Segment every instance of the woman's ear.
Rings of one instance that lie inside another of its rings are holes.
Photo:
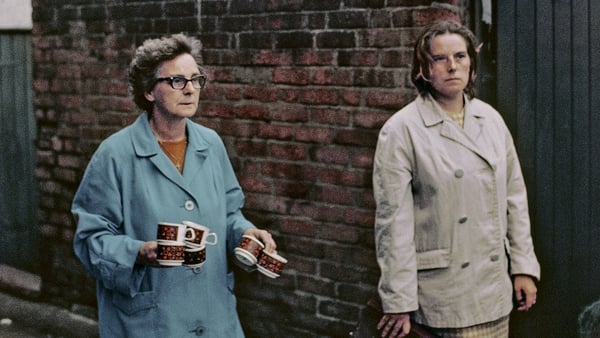
[[[147,101],[148,100],[150,102],[154,102],[155,100],[155,98],[153,94],[151,93],[153,92],[145,92],[144,95]]]
[[[477,46],[476,45],[475,50],[476,54],[479,54],[483,46],[483,42],[481,43]]]

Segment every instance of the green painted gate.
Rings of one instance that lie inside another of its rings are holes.
[[[36,221],[37,199],[35,175],[35,152],[34,148],[35,130],[35,122],[32,105],[32,71],[30,34],[21,32],[0,32],[0,263],[8,264],[20,269],[29,270],[35,269],[38,252],[37,241],[39,228]]]

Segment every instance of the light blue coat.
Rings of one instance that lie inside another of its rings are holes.
[[[74,245],[75,252],[89,273],[96,278],[100,333],[101,337],[144,337],[244,337],[236,311],[236,302],[233,291],[233,274],[228,268],[228,255],[232,253],[245,230],[254,227],[241,213],[244,197],[220,138],[214,131],[187,120],[188,147],[182,176],[160,148],[150,129],[147,114],[142,114],[134,123],[106,139],[99,147],[89,163],[73,202],[72,211],[77,223]],[[202,268],[196,270],[184,267],[154,268],[134,264],[142,242],[156,240],[157,222],[164,221],[181,223],[184,219],[205,225],[218,234],[218,245],[207,247],[207,260]]]

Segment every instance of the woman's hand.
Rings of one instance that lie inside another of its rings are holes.
[[[143,243],[137,255],[136,264],[146,265],[153,266],[159,266],[159,263],[157,261],[157,241],[149,241]]]
[[[382,317],[378,323],[377,329],[382,331],[381,337],[394,338],[399,337],[404,337],[409,334],[411,329],[410,316],[408,313],[401,313],[391,314],[386,313]]]
[[[513,284],[514,286],[514,290],[517,302],[517,311],[527,311],[536,303],[537,295],[537,289],[534,281],[532,277],[527,275],[515,275]]]
[[[268,231],[254,228],[252,228],[245,231],[243,235],[249,235],[253,236],[261,241],[265,246],[265,251],[270,252],[276,252],[277,245],[276,244],[271,235]]]

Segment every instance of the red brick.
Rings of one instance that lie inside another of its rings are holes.
[[[362,94],[360,91],[346,91],[342,92],[341,97],[344,103],[345,103],[352,106],[359,106],[361,102],[361,98]]]
[[[328,85],[347,86],[351,86],[353,83],[353,76],[352,71],[348,70],[336,69],[316,69],[311,72],[312,83],[318,85]]]
[[[331,129],[325,128],[313,128],[304,127],[295,129],[294,137],[297,141],[308,142],[312,142],[324,144],[330,143],[333,139],[334,133]]]
[[[202,102],[201,105],[201,111],[203,116],[208,117],[233,118],[234,116],[234,107],[229,104],[222,104]]]
[[[278,96],[278,92],[277,88],[273,87],[246,87],[243,91],[243,98],[248,99],[252,99],[257,100],[263,102],[272,102],[276,101]]]
[[[310,120],[315,123],[322,124],[337,126],[349,126],[350,122],[350,113],[344,109],[332,108],[312,108],[310,111]]]
[[[350,189],[346,187],[335,186],[331,186],[322,186],[320,193],[321,194],[317,193],[317,195],[320,195],[320,200],[327,203],[352,206],[355,205],[355,201],[354,192]]]
[[[403,92],[397,90],[385,91],[381,91],[377,90],[371,92],[367,94],[366,101],[367,106],[371,107],[391,109],[398,110],[408,104],[410,100],[414,99],[414,94]]]
[[[423,26],[431,23],[436,21],[447,20],[454,20],[461,23],[461,17],[459,12],[440,8],[425,8],[427,9],[416,10],[413,12],[414,20],[414,24],[418,26]]]
[[[272,188],[273,186],[272,182],[266,180],[255,176],[244,176],[239,179],[241,185],[245,191],[250,192],[266,193],[268,194],[272,192]]]
[[[323,147],[316,150],[313,156],[313,160],[320,163],[338,164],[345,165],[350,162],[350,157],[351,151],[347,148],[337,147],[331,146],[329,147]]]
[[[338,131],[334,140],[334,143],[344,145],[356,146],[375,147],[377,139],[377,131],[365,130],[353,129],[351,130],[340,130]]]
[[[299,54],[294,58],[294,64],[302,66],[329,66],[333,65],[334,61],[334,52],[330,51],[307,51]]]
[[[311,185],[304,182],[294,181],[278,181],[276,184],[274,194],[278,196],[287,198],[296,199],[310,199]]]
[[[267,66],[265,65],[278,66],[288,65],[292,64],[292,56],[288,53],[283,53],[275,52],[267,50],[262,50],[256,56],[254,60],[254,64],[258,65]]]
[[[302,103],[314,105],[336,105],[338,102],[338,91],[334,89],[308,89],[300,91],[299,101]]]
[[[384,123],[388,120],[392,113],[385,111],[367,111],[365,112],[358,112],[354,114],[354,125],[358,127],[367,128],[374,128],[378,129],[382,127]]]
[[[249,157],[267,157],[267,145],[265,141],[240,140],[236,140],[235,143],[235,152],[238,156]]]
[[[374,147],[369,147],[369,149],[357,149],[353,151],[351,162],[352,166],[356,168],[373,168]]]
[[[309,112],[307,108],[298,106],[278,106],[272,108],[271,113],[271,119],[275,121],[290,122],[307,122],[309,119]]]
[[[273,83],[278,83],[294,85],[304,85],[308,84],[308,71],[300,69],[285,69],[277,68],[273,71],[273,75],[272,79]]]
[[[291,126],[285,126],[279,125],[270,124],[266,125],[260,125],[258,128],[258,133],[256,136],[267,139],[271,139],[288,140],[293,138],[294,134],[294,128]]]
[[[293,160],[297,161],[307,159],[307,153],[305,145],[293,144],[270,143],[268,146],[268,150],[270,157],[279,159],[284,160]]]
[[[316,227],[314,222],[306,220],[282,219],[279,223],[279,227],[282,232],[296,235],[303,236],[314,237],[316,233]]]
[[[238,106],[234,107],[234,113],[236,117],[244,119],[265,120],[269,118],[269,112],[267,107],[263,105],[244,105],[242,106]]]

